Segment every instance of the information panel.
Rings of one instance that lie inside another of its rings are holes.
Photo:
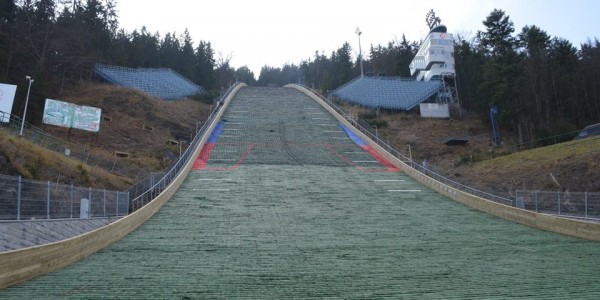
[[[93,107],[85,106],[77,106],[74,112],[72,128],[95,132],[99,131],[100,122],[101,118],[101,109]]]
[[[64,102],[50,99],[46,99],[44,112],[43,117],[43,123],[58,126],[70,128],[72,127],[73,121],[74,112],[76,105],[69,103]]]
[[[87,106],[80,106],[70,103],[50,99],[46,99],[43,119],[43,123],[62,127],[73,128],[94,132],[98,132],[99,131],[101,116],[101,109]]]

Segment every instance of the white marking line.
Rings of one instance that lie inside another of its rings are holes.
[[[349,139],[346,137],[331,137],[334,139]]]
[[[331,124],[315,124],[318,126],[332,127],[336,127],[339,125]]]
[[[231,111],[231,113],[247,113],[250,111]]]
[[[376,163],[379,161],[352,161],[355,163]]]
[[[406,180],[373,180],[376,182],[403,182]]]
[[[240,138],[240,136],[226,135],[220,135],[220,137],[227,138]]]
[[[330,118],[312,118],[312,120],[330,120]]]
[[[365,152],[359,151],[350,151],[348,152],[343,152],[341,153],[348,154],[365,154]]]
[[[343,131],[339,130],[323,130],[324,133],[340,133]]]
[[[230,181],[233,179],[227,179],[226,177],[226,179],[210,178],[199,178],[201,179],[197,179],[197,181]]]
[[[420,192],[423,190],[388,190],[388,192]]]
[[[208,159],[211,161],[234,161],[237,159],[223,159],[213,158]]]
[[[326,113],[321,112],[318,112],[314,113],[308,113],[308,115],[323,115]]]
[[[240,131],[244,129],[237,129],[231,128],[233,129],[223,129],[223,131]]]
[[[244,125],[247,123],[238,123],[230,122],[226,122],[226,124],[231,125]]]
[[[194,189],[191,191],[210,191],[227,192],[231,190],[229,189]]]

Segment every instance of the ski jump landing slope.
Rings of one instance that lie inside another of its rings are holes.
[[[597,265],[600,254],[598,243],[523,226],[473,209],[438,193],[407,175],[410,170],[390,166],[388,158],[370,152],[367,141],[346,131],[346,126],[304,93],[292,88],[246,88],[237,93],[194,162],[194,166],[177,192],[157,213],[137,230],[103,250],[61,270],[0,291],[1,299],[80,298],[162,299],[284,299],[292,298],[375,299],[420,298],[464,299],[513,298],[597,298],[600,294],[600,269]]]

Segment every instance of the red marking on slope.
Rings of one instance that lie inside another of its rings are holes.
[[[365,146],[361,147],[385,167],[385,169],[368,169],[361,166],[355,163],[347,157],[341,154],[333,148],[336,146],[332,145],[324,145],[324,147],[337,156],[342,160],[352,166],[366,173],[391,172],[398,172],[401,170],[384,158],[382,156],[369,146]],[[352,144],[353,146],[357,144]],[[371,152],[373,150],[374,154]]]
[[[206,166],[214,148],[215,144],[213,143],[207,143],[202,148],[200,153],[196,159],[192,168],[194,170],[206,169]]]
[[[387,171],[390,172],[397,172],[401,170],[393,164],[388,160],[385,158],[371,147],[367,145],[361,147],[366,151],[374,158],[378,161],[384,166],[385,166]]]

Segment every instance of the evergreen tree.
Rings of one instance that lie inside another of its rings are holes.
[[[236,69],[235,74],[236,80],[239,82],[243,82],[249,85],[255,85],[256,83],[256,78],[255,80],[254,74],[247,66],[243,66]]]
[[[480,100],[480,107],[497,105],[500,111],[499,118],[503,125],[515,130],[519,133],[520,142],[522,142],[523,136],[523,107],[522,105],[523,95],[519,94],[518,84],[521,73],[520,66],[521,58],[516,51],[517,44],[515,38],[511,35],[514,31],[514,26],[508,15],[502,10],[495,9],[483,22],[486,28],[486,32],[478,32],[477,35],[483,52],[487,59],[484,65],[482,74],[483,80],[479,87]]]
[[[197,83],[207,89],[214,89],[217,87],[216,82],[215,65],[214,50],[213,50],[210,42],[201,41],[196,49],[196,73]]]

